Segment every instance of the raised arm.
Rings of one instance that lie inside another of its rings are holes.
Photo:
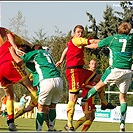
[[[87,48],[94,49],[98,48],[98,42],[101,40],[97,39],[92,39],[88,41],[92,44],[90,44],[85,46]]]
[[[11,44],[15,50],[17,54],[17,55],[21,56],[25,54],[23,51],[19,50],[15,42],[15,39],[11,33],[8,33],[7,36],[8,39]]]
[[[18,65],[22,65],[24,63],[22,59],[16,54],[14,48],[12,47],[10,47],[9,50],[14,60]]]
[[[65,59],[68,48],[66,47],[63,52],[61,56],[60,61],[59,60],[56,64],[56,67],[58,67],[63,61]]]

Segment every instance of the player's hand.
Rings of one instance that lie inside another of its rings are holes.
[[[56,66],[57,67],[63,62],[59,61],[55,64]]]
[[[22,51],[17,48],[16,47],[15,51],[18,56],[22,56],[26,53]]]

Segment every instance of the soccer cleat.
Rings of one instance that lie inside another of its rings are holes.
[[[70,127],[70,129],[67,124],[64,126],[64,129],[69,132],[74,132],[74,127]]]
[[[13,123],[9,123],[9,131],[17,131],[16,125]]]
[[[14,115],[14,119],[19,118],[17,117],[21,116],[25,113],[24,110],[25,109],[21,109]]]
[[[112,109],[116,108],[116,105],[112,105],[111,103],[106,104],[108,105],[103,106],[102,104],[101,109],[101,110]]]
[[[122,122],[120,125],[120,132],[125,132],[125,126]]]
[[[77,103],[81,106],[82,106],[86,103],[82,101],[82,98],[78,98],[77,101]]]

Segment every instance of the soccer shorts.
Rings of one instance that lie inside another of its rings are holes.
[[[14,84],[23,80],[24,80],[26,77],[27,79],[26,72],[22,70],[22,68],[17,65],[14,61],[8,61],[6,62],[5,62],[1,64],[0,65],[0,85],[2,88],[6,88],[8,85],[13,84]]]
[[[129,88],[129,86],[131,82],[132,74],[132,70],[124,69],[112,68],[108,67],[104,73],[102,77],[102,82],[104,82],[106,84],[110,84],[110,86],[114,84],[116,84],[119,89],[121,93],[127,93],[127,92]]]
[[[95,75],[95,71],[94,73],[93,71],[82,68],[81,69],[77,68],[73,69],[66,69],[66,77],[68,82],[69,88],[69,92],[78,92],[81,88],[82,84],[85,83],[86,80],[90,81],[89,80]]]
[[[45,79],[41,81],[40,82],[40,90],[38,98],[38,103],[42,105],[50,105],[52,103],[57,104],[59,101],[62,95],[63,87],[63,82],[61,78],[59,77],[55,78],[53,78]]]

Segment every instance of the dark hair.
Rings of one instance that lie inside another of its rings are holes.
[[[42,46],[39,44],[35,44],[32,48],[32,50],[35,50],[42,49]]]
[[[31,47],[29,45],[25,44],[21,44],[18,48],[24,52],[27,53],[31,51]]]
[[[75,32],[77,28],[82,29],[84,32],[84,27],[81,25],[77,25],[75,26],[73,31]]]

